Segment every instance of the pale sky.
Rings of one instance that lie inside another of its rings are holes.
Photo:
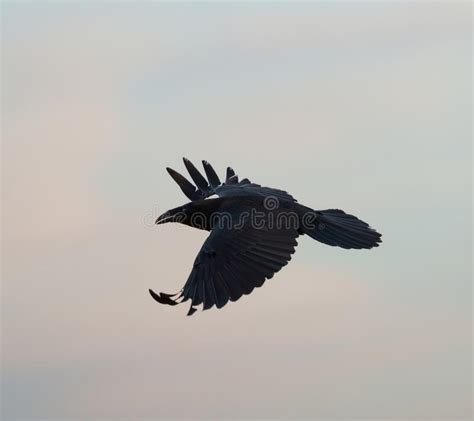
[[[329,3],[124,3],[112,2],[50,3],[4,2],[2,21],[2,226],[2,411],[4,420],[50,419],[129,420],[185,418],[232,419],[469,419],[471,412],[472,255],[471,6],[469,2]],[[183,172],[182,155],[194,161],[209,160],[222,177],[227,164],[256,183],[288,190],[302,203],[316,209],[341,208],[364,219],[383,233],[383,246],[372,251],[342,250],[300,236],[297,251],[289,265],[249,296],[227,306],[186,317],[187,306],[165,307],[153,301],[146,290],[177,291],[184,284],[206,233],[174,224],[152,225],[157,215],[187,201],[165,170],[166,165]]]

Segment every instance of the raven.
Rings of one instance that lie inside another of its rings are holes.
[[[183,158],[184,164],[196,186],[171,168],[167,168],[168,172],[191,202],[171,210],[158,217],[156,224],[176,222],[210,232],[194,262],[192,270],[183,288],[175,294],[149,292],[156,301],[163,304],[174,305],[190,300],[191,304],[187,315],[192,315],[201,303],[204,311],[214,306],[221,308],[229,301],[237,301],[242,295],[250,294],[255,287],[259,287],[287,264],[295,250],[297,236],[305,234],[322,243],[347,249],[370,249],[382,242],[380,234],[363,221],[339,209],[315,210],[300,204],[291,195],[284,191],[255,184],[245,178],[240,181],[232,168],[228,167],[225,182],[221,182],[212,166],[206,161],[202,161],[207,180],[188,159]]]

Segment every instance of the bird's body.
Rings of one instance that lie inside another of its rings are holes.
[[[297,244],[297,236],[306,234],[323,243],[344,248],[369,249],[381,243],[381,235],[357,218],[337,209],[317,211],[300,204],[287,192],[254,184],[245,178],[239,182],[231,167],[227,169],[226,181],[222,183],[209,163],[202,161],[209,183],[187,159],[183,160],[197,188],[177,172],[168,168],[170,174],[191,202],[167,212],[159,217],[155,223],[177,222],[210,232],[194,263],[192,271],[183,289],[175,295],[150,292],[154,299],[163,304],[175,305],[190,300],[191,306],[188,315],[193,314],[196,306],[202,304],[205,311],[215,305],[219,308],[260,286],[289,262]]]

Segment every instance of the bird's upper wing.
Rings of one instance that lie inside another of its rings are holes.
[[[264,197],[273,196],[280,200],[295,202],[297,201],[288,193],[282,190],[266,187],[256,184],[245,178],[240,181],[232,168],[228,167],[225,180],[222,184],[213,168],[207,161],[203,161],[203,165],[208,181],[203,176],[189,160],[183,158],[184,163],[192,179],[196,183],[196,187],[183,176],[171,168],[167,168],[167,171],[180,187],[184,194],[191,200],[201,200],[215,194],[221,197],[244,196],[255,196]]]
[[[214,304],[218,308],[222,307],[229,301],[235,301],[245,294],[250,294],[254,288],[259,287],[283,267],[287,264],[295,250],[298,233],[295,228],[276,227],[276,224],[269,224],[269,217],[261,228],[250,218],[242,222],[242,215],[249,207],[242,207],[238,209],[233,209],[232,223],[227,226],[213,229],[203,245],[195,260],[191,273],[182,291],[174,296],[167,294],[157,294],[151,291],[152,296],[161,303],[173,305],[184,301],[191,300],[191,306],[188,315],[192,314],[197,309],[193,307],[203,303],[203,310],[210,309]],[[274,219],[278,211],[273,211],[266,214],[274,213]]]

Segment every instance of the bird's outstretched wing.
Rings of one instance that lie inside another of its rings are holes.
[[[195,306],[202,304],[205,311],[214,305],[218,308],[222,307],[229,301],[235,301],[245,294],[250,294],[254,288],[259,287],[287,264],[295,250],[297,243],[298,231],[294,228],[276,227],[277,224],[271,224],[267,222],[276,220],[278,211],[267,212],[267,216],[273,212],[273,218],[267,218],[265,223],[257,227],[252,217],[242,222],[242,217],[248,208],[234,209],[230,226],[223,226],[214,228],[204,243],[196,258],[190,275],[183,289],[175,295],[165,294],[157,294],[150,290],[151,295],[160,303],[173,305],[190,300],[191,304],[188,315],[193,314],[196,310]]]
[[[228,166],[225,180],[222,184],[213,168],[207,161],[203,161],[203,165],[208,181],[187,158],[183,158],[184,163],[192,179],[196,185],[195,186],[179,173],[171,168],[167,168],[167,171],[180,187],[184,194],[192,201],[204,199],[214,194],[221,197],[244,196],[257,196],[264,197],[273,196],[280,200],[295,202],[297,201],[288,193],[282,190],[266,187],[256,184],[245,178],[240,181],[232,168]]]

